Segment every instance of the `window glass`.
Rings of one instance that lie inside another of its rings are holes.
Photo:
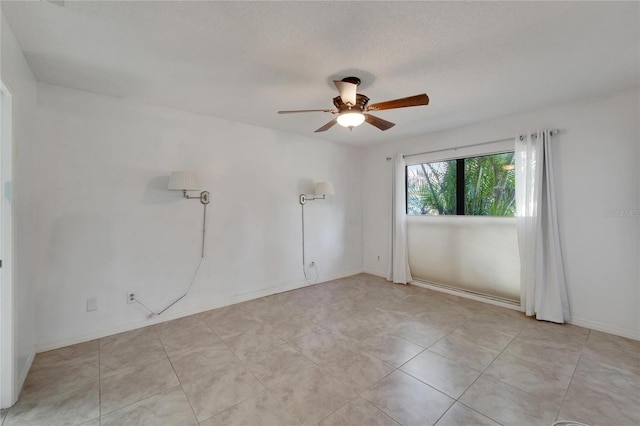
[[[515,178],[514,151],[497,154],[479,156],[407,166],[407,215],[465,215],[488,216],[515,216]],[[458,190],[458,185],[464,185],[464,191]]]
[[[456,195],[456,190],[457,168],[456,160],[426,163],[412,166],[407,166],[407,213],[413,215],[447,215],[456,214],[456,208],[457,204]]]

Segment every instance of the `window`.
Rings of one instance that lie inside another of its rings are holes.
[[[407,214],[412,215],[466,215],[489,216],[515,216],[515,176],[514,151],[496,154],[470,157],[445,161],[431,162],[407,166],[406,170]]]

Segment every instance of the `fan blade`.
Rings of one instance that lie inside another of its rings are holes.
[[[278,114],[287,114],[296,113],[315,112],[329,112],[334,113],[338,112],[334,110],[322,109],[316,109],[312,110],[292,110],[278,111]]]
[[[365,116],[365,121],[383,131],[384,131],[396,125],[395,124],[395,123],[390,122],[377,117],[370,114],[364,114]]]
[[[337,122],[337,118],[335,118],[323,126],[316,130],[314,131],[317,132],[323,132],[329,129],[334,126]]]
[[[394,100],[377,103],[368,106],[366,110],[368,111],[372,110],[375,111],[409,107],[425,105],[428,105],[429,101],[429,97],[425,94],[422,94],[413,96]]]
[[[334,84],[338,90],[342,100],[345,105],[354,106],[356,103],[356,99],[357,85],[353,83],[343,81],[339,81],[333,80]]]

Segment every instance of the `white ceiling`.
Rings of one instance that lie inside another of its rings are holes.
[[[16,36],[37,79],[59,85],[176,108],[284,131],[356,145],[368,145],[417,135],[584,98],[599,96],[640,85],[640,4],[636,2],[151,2],[116,1],[102,2],[65,1],[63,7],[49,2],[2,2],[1,7]],[[277,110],[330,108],[337,93],[330,80],[354,74],[364,80],[359,91],[370,97],[372,103],[426,92],[432,101],[429,106],[377,112],[379,117],[398,123],[385,133],[365,124],[351,132],[337,125],[322,135],[312,132],[333,117],[326,113],[276,115]]]

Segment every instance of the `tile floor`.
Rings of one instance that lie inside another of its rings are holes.
[[[640,424],[640,342],[634,341],[574,326],[538,322],[514,311],[411,286],[393,285],[380,278],[362,274],[223,308],[37,355],[17,405],[2,413],[4,426],[25,425],[207,425],[447,425],[550,425],[559,418],[606,426]]]

